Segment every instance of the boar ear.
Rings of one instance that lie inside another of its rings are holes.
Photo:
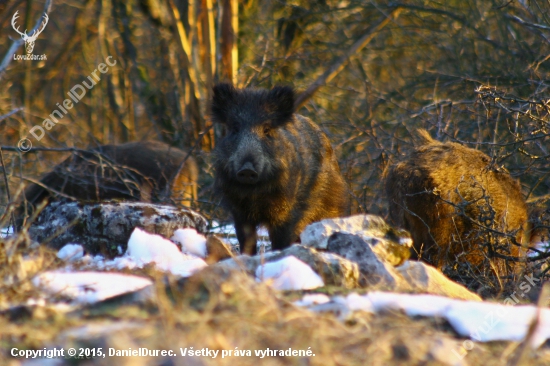
[[[275,119],[277,123],[284,123],[290,120],[294,112],[294,105],[295,93],[292,87],[286,86],[275,86],[269,93],[269,104],[272,109],[271,113],[275,114]]]
[[[229,83],[217,83],[213,88],[213,97],[211,109],[212,114],[212,118],[214,122],[223,123],[227,123],[227,117],[228,107],[235,101],[236,91],[235,87]]]

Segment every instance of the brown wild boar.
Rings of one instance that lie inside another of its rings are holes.
[[[217,145],[215,151],[215,186],[221,197],[223,206],[232,214],[241,252],[249,254],[256,254],[257,228],[260,224],[267,226],[273,249],[282,249],[297,241],[301,232],[308,224],[326,218],[343,216],[347,209],[346,186],[328,138],[317,125],[307,118],[294,113],[294,92],[292,88],[279,86],[270,90],[260,89],[236,89],[231,84],[221,83],[214,87],[212,107],[212,120],[226,126],[227,134]]]
[[[387,175],[385,188],[389,202],[389,214],[391,222],[411,232],[414,244],[413,257],[423,259],[439,268],[467,262],[475,268],[480,268],[488,263],[485,259],[490,258],[492,270],[497,274],[506,273],[506,262],[494,257],[505,256],[517,257],[522,255],[519,246],[513,244],[502,235],[488,245],[488,236],[482,233],[492,232],[482,227],[488,227],[493,230],[508,233],[519,243],[526,242],[523,238],[527,214],[526,204],[522,195],[519,183],[506,172],[492,168],[490,157],[480,151],[465,147],[456,143],[443,143],[433,140],[427,131],[423,130],[418,132],[423,142],[422,146],[416,148],[406,160],[391,167]]]
[[[25,199],[34,206],[51,196],[58,195],[78,200],[91,201],[99,201],[113,199],[151,201],[168,201],[187,206],[197,197],[197,186],[198,170],[195,160],[185,152],[161,142],[153,141],[127,143],[119,145],[105,145],[87,151],[74,153],[42,178],[39,184],[31,184],[24,192]],[[183,162],[182,170],[178,170]]]

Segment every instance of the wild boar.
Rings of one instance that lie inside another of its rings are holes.
[[[270,90],[260,89],[237,89],[230,84],[222,83],[214,87],[212,106],[212,121],[226,125],[227,134],[217,145],[215,151],[215,189],[220,194],[222,205],[232,214],[237,235],[242,253],[256,254],[257,231],[258,225],[265,225],[268,230],[273,249],[278,251],[299,240],[299,235],[306,225],[321,219],[342,216],[347,212],[347,189],[328,138],[312,120],[295,113],[294,108],[295,93],[291,87],[277,86]]]
[[[40,180],[40,184],[32,184],[25,190],[24,195],[27,202],[34,206],[52,195],[87,201],[99,201],[113,199],[138,200],[150,202],[157,201],[168,201],[187,206],[197,197],[197,188],[198,170],[195,160],[185,152],[161,142],[153,141],[127,143],[119,145],[107,145],[81,152],[76,152],[55,167]]]
[[[419,134],[423,142],[406,160],[391,167],[387,176],[385,186],[389,204],[389,217],[394,224],[408,230],[413,238],[414,258],[420,258],[440,268],[467,262],[474,268],[488,268],[498,274],[508,273],[508,269],[516,267],[512,261],[508,267],[503,257],[517,257],[522,255],[520,247],[512,242],[511,237],[519,244],[525,244],[524,231],[527,218],[527,208],[518,182],[502,169],[495,169],[491,163],[491,158],[482,152],[454,143],[442,143],[432,139],[427,131],[421,130]],[[509,235],[497,235],[498,231]]]

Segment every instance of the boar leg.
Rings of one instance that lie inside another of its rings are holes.
[[[255,255],[257,251],[257,238],[256,225],[245,223],[235,220],[235,227],[236,233],[239,243],[241,254]]]
[[[294,233],[295,229],[295,225],[292,223],[288,223],[290,224],[285,224],[280,226],[274,227],[269,229],[269,234],[272,246],[272,250],[281,250],[286,248],[290,246],[293,242],[297,240],[297,239]]]

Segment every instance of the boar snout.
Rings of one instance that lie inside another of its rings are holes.
[[[247,184],[254,184],[258,182],[259,178],[258,174],[256,170],[251,162],[247,162],[238,170],[237,175],[237,179],[240,183]]]

